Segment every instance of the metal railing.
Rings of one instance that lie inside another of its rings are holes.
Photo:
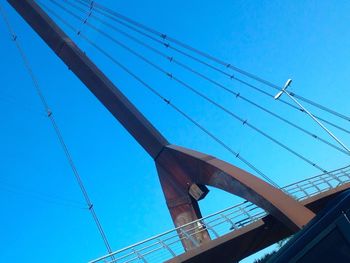
[[[264,210],[249,202],[246,201],[239,204],[220,211],[197,220],[182,226],[168,231],[107,255],[89,262],[90,263],[125,263],[140,262],[144,263],[163,262],[184,253],[185,251],[181,242],[190,242],[195,246],[201,246],[194,237],[198,233],[207,230],[211,238],[215,239],[219,237],[248,225],[268,215]],[[344,184],[350,182],[350,165],[342,168],[303,180],[286,186],[281,189],[282,190],[297,200],[301,201]]]

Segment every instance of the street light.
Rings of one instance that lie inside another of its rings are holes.
[[[275,100],[278,100],[284,93],[291,99],[305,112],[324,130],[339,144],[349,153],[350,153],[350,149],[342,142],[329,130],[309,111],[294,98],[287,90],[287,89],[290,85],[292,81],[292,79],[288,79],[285,84],[282,90],[277,93],[274,97]]]

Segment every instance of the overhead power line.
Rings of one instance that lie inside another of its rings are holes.
[[[0,4],[0,12],[2,16],[10,34],[11,38],[14,42],[16,46],[23,61],[25,67],[28,72],[33,83],[35,89],[37,93],[40,98],[41,102],[54,130],[57,137],[61,145],[66,157],[75,177],[85,200],[87,206],[91,214],[100,234],[103,241],[107,249],[108,253],[112,253],[112,250],[110,246],[106,235],[100,222],[90,198],[85,187],[81,177],[74,162],[67,145],[66,144],[62,134],[57,124],[53,114],[50,108],[42,91],[37,78],[34,73],[27,57],[18,39],[18,37],[11,25],[4,10]]]

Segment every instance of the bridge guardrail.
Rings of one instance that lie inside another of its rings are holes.
[[[168,231],[107,255],[91,261],[88,263],[129,263],[140,262],[144,263],[163,262],[184,253],[185,251],[182,245],[182,241],[191,242],[196,246],[200,246],[193,237],[197,233],[207,230],[213,240],[215,239],[252,223],[268,215],[264,210],[249,202],[246,201],[202,218],[177,228]],[[280,189],[299,201],[303,200],[350,182],[350,165],[342,168],[303,180],[286,186]]]

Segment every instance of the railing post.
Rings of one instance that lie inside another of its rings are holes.
[[[225,219],[225,221],[229,222],[229,224],[231,224],[230,230],[237,230],[238,228],[234,222],[229,218],[225,215],[223,214],[220,215]]]
[[[141,259],[144,263],[148,263],[146,259],[136,250],[133,248],[132,249],[133,251],[139,259]]]
[[[305,190],[298,184],[295,185],[298,187],[299,191],[304,193],[306,197],[310,197],[309,193],[305,192],[307,191]]]
[[[168,250],[173,257],[176,257],[176,255],[172,249],[160,239],[158,239],[158,241],[163,247],[164,248]]]
[[[329,183],[330,182],[325,179],[326,178],[321,177],[323,182],[329,186],[329,189],[332,189],[334,187]]]
[[[200,245],[198,241],[196,240],[189,234],[181,228],[179,230],[183,236],[184,235],[190,242],[191,240],[191,242],[195,247],[199,247]]]
[[[310,180],[308,182],[314,187],[316,188],[318,192],[321,192],[321,190],[315,183]]]
[[[218,233],[214,230],[215,229],[208,224],[204,223],[203,223],[207,229],[208,229],[213,232],[214,235],[218,238],[219,237]]]
[[[338,185],[343,183],[338,177],[331,173],[328,174],[334,179],[340,183]]]
[[[241,212],[247,216],[250,220],[252,223],[254,221],[254,217],[251,216],[245,209],[240,207]]]

